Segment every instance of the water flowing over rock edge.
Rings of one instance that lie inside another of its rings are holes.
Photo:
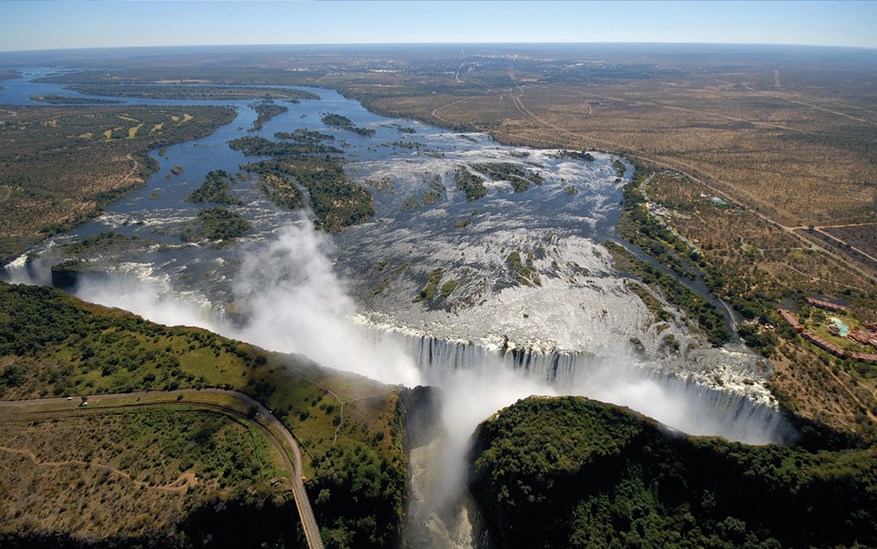
[[[480,342],[438,338],[416,329],[377,323],[370,317],[358,315],[353,319],[375,344],[388,339],[401,346],[424,374],[424,381],[429,383],[457,371],[499,369],[510,371],[543,385],[548,390],[557,394],[576,394],[629,407],[675,429],[694,435],[716,435],[737,441],[756,444],[793,442],[798,435],[774,402],[758,400],[749,394],[718,388],[705,384],[694,375],[685,377],[626,361],[626,356],[612,362],[601,356],[544,349],[519,347],[499,336]],[[644,384],[644,391],[658,391],[660,397],[676,403],[679,408],[666,414],[652,414],[647,402],[639,406],[633,397],[612,398],[613,392],[605,387],[630,382]]]

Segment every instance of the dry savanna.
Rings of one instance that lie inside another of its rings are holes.
[[[877,276],[874,247],[877,224],[877,95],[869,84],[876,73],[873,64],[830,64],[816,54],[812,59],[722,58],[713,59],[658,54],[640,59],[618,58],[618,65],[506,56],[471,58],[458,65],[464,70],[367,74],[341,71],[321,78],[383,113],[415,118],[453,128],[486,131],[499,141],[534,146],[606,151],[627,156],[651,173],[642,189],[660,222],[699,250],[711,289],[742,313],[747,340],[770,357],[776,372],[772,388],[793,412],[843,431],[872,432],[877,415],[877,373],[874,365],[833,356],[782,330],[775,308],[803,301],[805,296],[823,296],[850,304],[862,320],[877,320]]]
[[[196,508],[213,500],[231,498],[234,492],[264,493],[289,500],[288,477],[278,453],[258,430],[219,413],[187,409],[183,403],[175,409],[150,408],[127,411],[80,412],[73,415],[59,413],[58,417],[6,417],[0,424],[0,483],[8,490],[0,502],[3,533],[28,532],[42,533],[65,532],[75,539],[127,538],[177,536],[176,527]]]

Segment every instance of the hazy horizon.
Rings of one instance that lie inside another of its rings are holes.
[[[374,1],[349,2],[279,1],[257,2],[227,1],[41,2],[4,2],[4,16],[0,24],[0,53],[53,50],[193,46],[285,46],[492,44],[689,44],[819,46],[877,49],[877,34],[872,32],[872,23],[877,20],[877,3],[852,1],[772,2],[630,2],[571,2],[445,1],[398,2]]]
[[[230,51],[238,52],[242,49],[251,49],[259,53],[275,48],[280,49],[312,49],[322,51],[336,49],[340,50],[359,48],[391,48],[414,47],[418,48],[461,47],[554,47],[560,49],[567,47],[571,48],[587,46],[592,47],[641,47],[645,46],[664,47],[702,48],[707,47],[790,49],[837,50],[855,50],[864,52],[877,50],[877,46],[873,47],[836,45],[784,44],[713,42],[522,42],[432,42],[343,43],[297,44],[293,43],[261,44],[203,44],[165,45],[111,46],[70,47],[21,50],[0,50],[0,55],[29,54],[45,54],[69,52],[106,52],[124,50],[148,51],[153,50],[204,50],[217,52]]]

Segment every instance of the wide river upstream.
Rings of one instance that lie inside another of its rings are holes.
[[[252,132],[256,100],[168,100],[113,98],[127,105],[226,105],[236,109],[236,119],[207,137],[150,153],[161,166],[145,185],[108,207],[101,217],[44,243],[5,269],[12,281],[50,283],[52,266],[72,257],[66,244],[113,231],[120,244],[74,254],[95,274],[83,277],[75,291],[83,299],[124,308],[161,323],[197,325],[277,351],[302,353],[326,366],[360,373],[384,382],[440,387],[444,401],[442,440],[411,449],[412,485],[410,539],[421,545],[478,545],[471,523],[478,522],[462,491],[462,458],[474,426],[500,408],[530,394],[578,394],[631,407],[678,430],[758,443],[787,440],[792,435],[765,387],[769,366],[739,344],[715,349],[690,330],[679,312],[671,322],[656,322],[600,243],[616,239],[621,186],[633,170],[609,155],[503,146],[482,134],[453,132],[413,121],[380,117],[332,90],[301,88],[320,97],[296,102],[274,101],[289,109]],[[251,222],[251,230],[233,243],[187,242],[179,236],[208,205],[185,201],[213,169],[238,174],[240,165],[262,159],[229,149],[229,140],[254,135],[277,141],[273,134],[303,129],[333,136],[348,176],[374,195],[375,216],[333,235],[314,229],[307,213],[274,206],[252,177],[240,177],[231,191],[243,204],[228,207]],[[58,85],[31,82],[49,70],[26,68],[22,78],[3,82],[0,104],[28,105],[36,94],[85,97]],[[470,201],[455,183],[459,173],[480,174],[488,194]],[[361,133],[325,124],[327,112],[348,118]],[[525,190],[516,187],[515,172],[530,181]],[[681,344],[675,352],[665,344],[669,333]]]

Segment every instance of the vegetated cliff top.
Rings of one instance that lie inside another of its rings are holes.
[[[401,536],[402,512],[407,469],[397,391],[362,377],[324,369],[301,357],[274,354],[195,328],[162,326],[123,311],[87,304],[51,288],[0,283],[0,400],[83,395],[207,387],[217,387],[245,393],[260,401],[292,431],[302,445],[307,489],[319,527],[325,528],[332,539],[344,539],[354,547],[383,547],[395,545]],[[223,523],[222,509],[234,507],[246,515],[261,507],[274,516],[284,513],[284,504],[249,495],[271,493],[271,488],[256,493],[258,479],[265,480],[264,470],[252,471],[232,452],[161,453],[160,460],[177,469],[171,477],[211,466],[249,471],[243,478],[234,475],[234,494],[231,502],[221,505],[216,498],[189,499],[182,507],[180,520],[195,521],[206,535]],[[146,540],[153,532],[137,526],[137,516],[116,505],[114,483],[102,483],[75,473],[53,477],[59,484],[42,488],[35,496],[69,491],[89,500],[89,510],[98,514],[115,513],[115,521],[132,525],[115,532],[113,540]],[[7,509],[11,517],[20,510],[24,527],[6,531],[0,526],[0,544],[25,545],[46,536],[62,540],[76,536],[76,522],[42,522],[28,510],[51,506],[51,502],[12,499],[0,494],[0,510]],[[108,437],[125,453],[144,444],[170,449],[198,442],[199,427],[178,434],[177,429],[158,430],[145,434],[146,440]],[[32,438],[21,439],[18,445],[0,430],[0,446],[37,453]],[[97,449],[74,458],[87,471],[107,464],[96,460],[100,453]],[[122,473],[137,477],[136,460],[114,465]],[[96,422],[99,431],[82,443],[88,447],[108,438]],[[25,462],[15,466],[42,467],[18,452]],[[278,536],[264,538],[272,543],[281,535],[282,524],[276,523]],[[149,471],[153,481],[171,474]],[[57,460],[51,455],[38,454],[39,462]],[[88,489],[76,487],[81,478]],[[287,520],[297,521],[293,510]]]
[[[531,397],[503,410],[478,427],[472,458],[471,488],[486,514],[494,539],[501,547],[530,547],[638,545],[665,546],[672,544],[718,547],[748,545],[762,547],[875,544],[877,536],[877,449],[810,450],[794,446],[749,446],[709,437],[694,438],[671,432],[625,409],[577,397],[543,398]]]

